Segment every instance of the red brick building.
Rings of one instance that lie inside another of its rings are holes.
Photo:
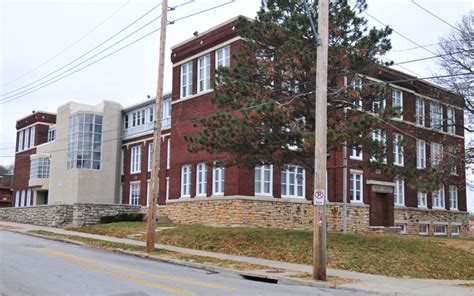
[[[211,103],[216,66],[235,66],[234,56],[241,50],[242,40],[235,28],[235,18],[173,47],[171,55],[172,69],[172,92],[163,98],[160,172],[159,215],[166,215],[176,223],[197,223],[213,225],[244,225],[264,227],[310,228],[312,221],[312,171],[290,163],[284,168],[268,165],[252,168],[222,167],[219,162],[225,159],[226,154],[212,155],[203,152],[189,153],[183,136],[198,133],[191,120],[196,117],[205,117],[219,110]],[[442,187],[436,192],[418,192],[407,186],[403,180],[392,180],[379,173],[356,168],[358,163],[371,157],[365,152],[350,148],[347,152],[349,163],[348,176],[348,231],[365,232],[372,228],[399,226],[402,233],[425,235],[456,235],[468,233],[465,187],[465,169],[459,161]],[[390,129],[374,132],[374,138],[386,141],[388,152],[387,162],[420,168],[436,165],[444,152],[463,151],[464,140],[462,99],[434,85],[421,81],[391,83],[392,91],[383,104],[387,106],[400,106],[404,114],[398,120],[404,130]],[[154,99],[122,109],[122,120],[115,129],[121,129],[121,156],[116,174],[122,181],[116,202],[146,206],[149,202]],[[16,206],[36,204],[28,200],[28,180],[31,155],[36,153],[35,146],[47,141],[47,135],[55,121],[55,115],[39,112],[18,120],[17,156],[15,162],[15,182]],[[328,166],[336,168],[328,171],[328,221],[330,230],[340,231],[342,220],[342,152],[329,155]],[[401,72],[384,68],[374,77],[361,77],[369,81],[397,81],[414,78]],[[404,138],[411,141],[411,145],[402,146],[397,143]],[[25,146],[25,134],[34,135]],[[104,166],[100,170],[111,169]]]

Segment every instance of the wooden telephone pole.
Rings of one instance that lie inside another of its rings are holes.
[[[161,107],[163,90],[164,68],[164,63],[166,40],[167,14],[168,10],[168,0],[162,0],[162,12],[160,34],[159,61],[157,87],[155,102],[154,121],[153,144],[153,156],[151,176],[151,193],[150,191],[151,198],[148,211],[147,237],[146,250],[149,254],[155,250],[156,220],[156,206],[159,194],[159,183],[161,136],[162,123],[161,118]]]
[[[326,182],[327,176],[327,79],[328,41],[328,0],[319,0],[318,27],[319,45],[317,48],[316,73],[316,91],[315,114],[315,164],[314,199],[313,242],[313,279],[326,281],[326,250],[327,246],[326,235],[326,212],[327,184]]]

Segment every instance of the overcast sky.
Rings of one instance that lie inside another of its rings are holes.
[[[129,0],[45,1],[18,1],[0,0],[1,27],[0,52],[1,61],[0,84],[0,93],[4,94],[22,88],[24,92],[35,85],[25,86],[65,65],[113,35],[158,4],[161,1]],[[57,107],[69,101],[96,104],[106,99],[120,102],[124,107],[143,100],[156,92],[159,34],[155,33],[127,48],[75,74],[16,100],[0,105],[0,163],[13,163],[15,140],[15,123],[17,118],[27,115],[33,110],[56,112]],[[429,45],[439,42],[439,38],[449,32],[451,28],[408,0],[368,0],[368,13],[420,45]],[[193,31],[201,32],[240,14],[254,18],[260,5],[260,0],[238,0],[233,3],[214,10],[179,21],[168,27],[164,92],[171,91],[171,78],[170,47],[192,36]],[[416,0],[416,2],[449,23],[454,24],[473,7],[473,0],[452,0],[436,1]],[[432,56],[430,52],[421,48],[409,50],[417,45],[393,32],[392,40],[393,50],[385,56],[397,62]],[[181,7],[169,13],[169,21],[227,2],[226,0],[196,0],[192,3]],[[398,69],[420,77],[427,77],[436,72],[435,59],[407,64]],[[103,49],[161,14],[159,7],[99,50]],[[103,56],[159,27],[159,19],[136,34],[97,57]],[[365,14],[371,26],[381,27],[380,23]],[[187,2],[187,0],[170,0],[169,5],[173,6]],[[429,50],[436,52],[437,46],[428,46]],[[50,79],[60,71],[46,78]]]

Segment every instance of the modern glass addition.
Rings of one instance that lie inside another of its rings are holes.
[[[46,157],[38,157],[31,159],[30,166],[30,179],[44,179],[49,178],[50,174],[50,159],[47,155]]]
[[[68,154],[68,158],[67,169],[101,169],[102,128],[103,116],[93,114],[79,113],[81,114],[76,114],[70,117],[69,122]]]

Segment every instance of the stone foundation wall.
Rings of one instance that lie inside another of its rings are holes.
[[[225,197],[197,198],[185,200],[178,200],[168,201],[167,206],[158,208],[158,216],[165,215],[172,221],[179,224],[199,224],[213,226],[220,226],[229,227],[236,226],[267,227],[291,229],[312,229],[313,209],[311,202],[305,200],[295,199],[282,199],[236,196],[238,197]],[[359,205],[348,207],[348,231],[355,232],[366,232],[368,229],[369,209],[368,205]],[[328,226],[330,231],[342,231],[342,204],[338,203],[329,203],[327,210],[327,218]]]
[[[138,206],[111,204],[75,204],[71,205],[43,205],[27,207],[13,208],[0,208],[0,221],[7,221],[45,226],[64,227],[77,227],[89,225],[98,224],[102,216],[114,215],[119,213],[128,212],[140,212],[141,208]]]
[[[309,201],[297,199],[283,199],[237,196],[229,196],[227,197],[199,198],[175,200],[168,201],[167,205],[158,208],[158,216],[166,216],[173,222],[179,224],[196,224],[227,227],[238,226],[283,228],[288,229],[312,229],[313,207]],[[430,221],[430,236],[432,232],[432,225],[442,222],[447,224],[449,233],[451,225],[461,225],[461,235],[466,235],[468,228],[468,213],[460,212],[412,208],[395,208],[395,221],[398,225],[402,220],[406,225],[407,234],[419,235],[419,223]],[[348,232],[364,233],[369,232],[369,204],[352,204],[348,203],[348,223],[347,228]],[[328,231],[337,232],[342,231],[343,223],[343,204],[330,202],[327,207],[327,212]],[[392,233],[397,232],[399,228],[394,227],[388,232]]]
[[[420,234],[420,225],[428,225],[428,235],[433,235],[434,225],[446,225],[447,235],[450,236],[452,235],[453,226],[460,226],[460,236],[467,236],[469,231],[469,217],[468,212],[443,210],[439,210],[414,208],[402,208],[396,207],[394,215],[396,224],[405,224],[407,234],[418,235]]]

